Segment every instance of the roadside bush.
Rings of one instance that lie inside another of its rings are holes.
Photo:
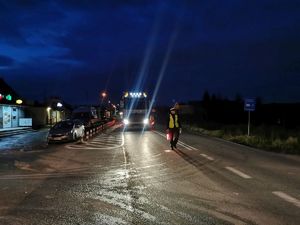
[[[290,145],[296,145],[294,146],[298,145],[298,138],[296,137],[288,137],[288,139],[286,141],[287,144]]]
[[[251,132],[251,136],[246,136],[247,130],[247,125],[232,125],[230,126],[224,126],[220,129],[204,129],[200,127],[196,126],[185,126],[186,129],[195,133],[203,134],[207,135],[222,138],[234,142],[257,148],[262,149],[269,151],[286,153],[295,154],[300,154],[300,141],[299,143],[300,135],[300,130],[287,130],[282,127],[274,126],[268,126],[264,125],[257,127],[252,127]]]
[[[277,139],[273,140],[270,147],[273,149],[282,150],[284,147],[284,141],[280,140],[282,139],[276,138]]]
[[[286,139],[285,148],[285,150],[287,153],[298,154],[296,153],[300,154],[300,144],[297,137],[288,137],[287,141]]]
[[[211,136],[222,138],[224,135],[224,131],[222,130],[214,130],[209,132]]]

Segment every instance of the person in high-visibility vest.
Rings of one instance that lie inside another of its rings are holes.
[[[180,132],[181,134],[181,124],[179,116],[177,111],[176,108],[171,108],[169,114],[167,122],[167,133],[169,137],[171,148],[173,151],[175,147],[176,148],[178,147],[176,146],[179,138],[179,136]]]

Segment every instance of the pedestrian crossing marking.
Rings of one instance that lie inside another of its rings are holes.
[[[83,149],[102,150],[114,149],[122,147],[124,144],[124,135],[122,134],[115,135],[109,134],[103,134],[96,137],[89,142],[90,141],[86,142],[77,144],[72,144],[66,145],[66,148],[71,149],[76,149],[78,150]]]

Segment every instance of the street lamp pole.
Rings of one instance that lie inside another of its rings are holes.
[[[102,91],[101,94],[101,100],[100,109],[101,111],[104,110],[104,105],[105,97],[106,99],[108,95],[106,91]],[[104,113],[103,111],[101,117],[105,114]]]

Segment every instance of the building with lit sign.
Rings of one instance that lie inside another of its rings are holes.
[[[0,130],[12,128],[15,128],[23,126],[23,121],[25,117],[25,108],[23,105],[23,101],[17,93],[1,78],[0,79]]]
[[[52,97],[48,99],[46,103],[47,119],[47,123],[48,125],[52,125],[60,121],[70,118],[71,114],[71,107],[61,99],[58,97]]]

